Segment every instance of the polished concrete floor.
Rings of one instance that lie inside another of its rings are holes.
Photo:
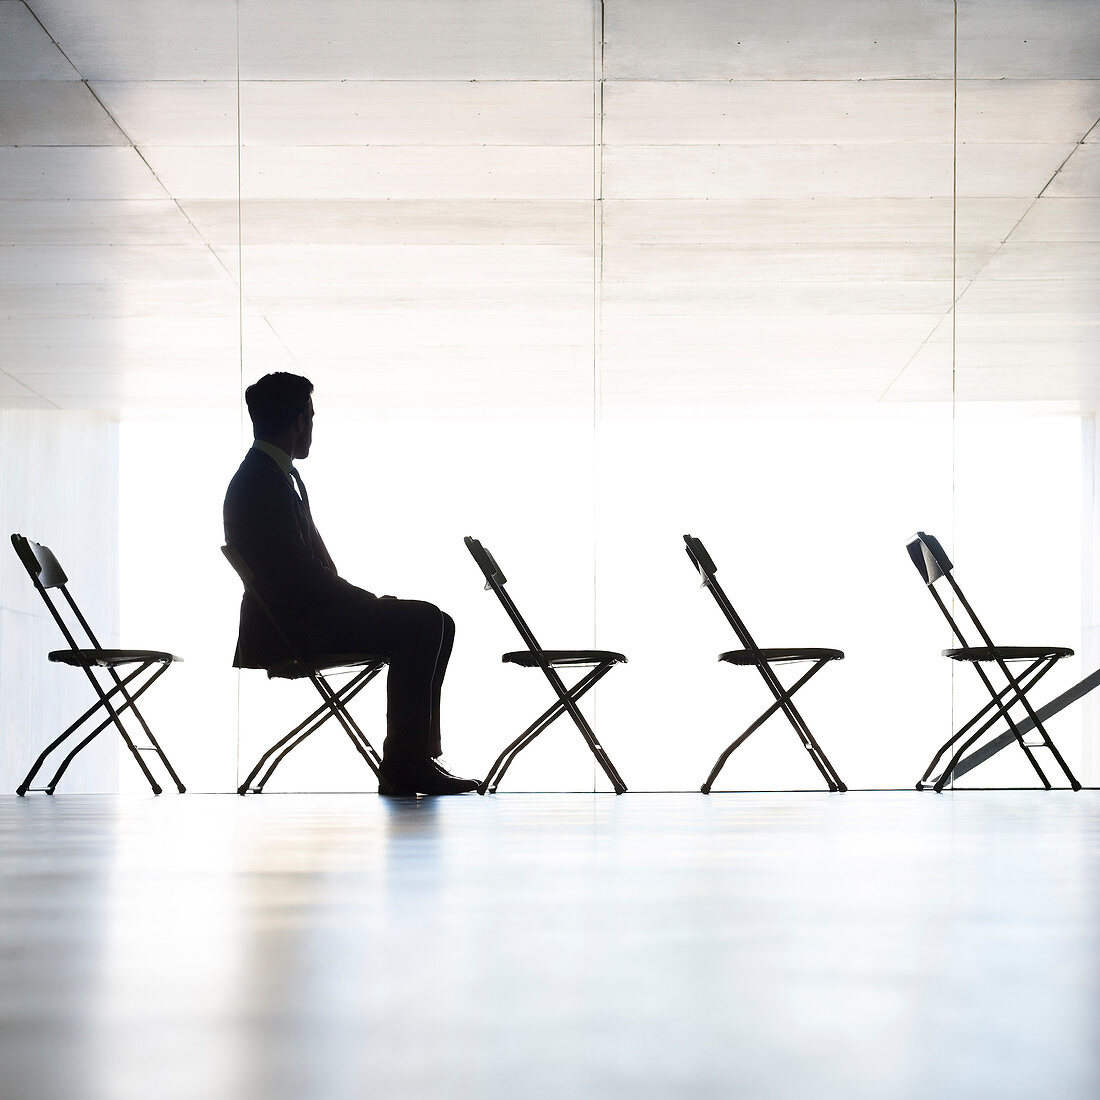
[[[0,797],[0,1095],[11,1100],[187,1100],[397,1097],[899,1097],[1094,1098],[1100,1094],[1100,794],[1057,792],[700,795],[516,795],[394,802],[363,795],[165,796],[157,800],[110,796]]]

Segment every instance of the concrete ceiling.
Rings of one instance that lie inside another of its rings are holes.
[[[949,401],[953,387],[962,400],[1037,400],[1096,406],[1100,390],[1100,10],[1094,0],[960,0],[956,85],[954,4],[938,0],[402,0],[0,0],[0,406],[106,408],[124,416],[236,411],[242,379],[276,368],[312,376],[330,404],[378,415],[516,410],[549,414],[591,410],[595,394],[607,415],[750,403]],[[953,270],[959,306],[951,323]]]

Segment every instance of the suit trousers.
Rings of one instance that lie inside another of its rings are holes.
[[[388,761],[407,761],[439,756],[441,749],[440,716],[441,688],[452,649],[455,627],[453,619],[433,604],[422,601],[375,597],[364,592],[362,596],[317,608],[306,614],[301,624],[302,645],[307,654],[369,653],[387,660],[387,731],[383,756]]]

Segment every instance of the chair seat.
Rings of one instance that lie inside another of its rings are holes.
[[[375,663],[385,663],[385,658],[378,655],[355,653],[353,654],[334,654],[314,655],[302,661],[290,660],[280,662],[267,668],[268,678],[300,679],[308,677],[311,673],[361,667]]]
[[[1074,652],[1071,648],[1061,647],[987,646],[985,647],[963,647],[943,650],[943,655],[953,660],[968,662],[988,662],[997,660],[1012,661],[1051,658],[1062,658],[1072,656]]]
[[[112,649],[72,649],[49,652],[48,658],[51,662],[62,663],[75,667],[113,667],[149,661],[167,664],[183,659],[168,652]]]
[[[611,651],[545,650],[541,652],[550,667],[599,665],[605,663],[626,663],[627,659],[623,654]],[[502,657],[502,662],[515,664],[521,667],[540,667],[535,652],[526,650],[506,653]]]
[[[776,664],[841,659],[845,656],[842,650],[825,648],[772,648],[759,650],[766,662]],[[752,650],[735,650],[722,653],[719,657],[720,661],[740,666],[756,665],[757,661]]]

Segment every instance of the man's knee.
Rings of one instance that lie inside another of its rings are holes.
[[[402,609],[405,629],[401,631],[410,650],[435,652],[449,633],[453,636],[454,626],[453,619],[433,604],[423,601],[401,601],[405,605]]]

